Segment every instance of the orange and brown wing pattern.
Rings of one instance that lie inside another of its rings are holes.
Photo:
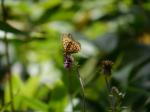
[[[62,38],[63,44],[64,53],[69,54],[76,53],[80,51],[81,47],[80,43],[76,41],[71,37],[73,36],[69,33],[64,33],[66,34],[62,34]]]

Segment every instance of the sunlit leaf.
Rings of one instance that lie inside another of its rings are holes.
[[[27,35],[28,35],[28,33],[17,29],[13,27],[7,23],[0,21],[0,30],[1,30],[12,33],[16,34]]]
[[[21,96],[22,99],[25,104],[32,109],[39,111],[49,112],[48,111],[48,105],[37,99],[33,98],[29,98],[25,96]]]

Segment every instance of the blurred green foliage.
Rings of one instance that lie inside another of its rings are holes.
[[[6,74],[7,70],[4,43],[4,31],[7,32],[7,36],[9,44],[9,49],[11,64],[11,68],[13,76],[13,84],[14,104],[16,111],[26,111],[57,112],[66,112],[70,111],[70,103],[68,89],[70,85],[71,89],[71,93],[73,96],[73,102],[75,106],[75,110],[81,110],[82,97],[79,90],[79,82],[76,76],[75,70],[68,72],[63,68],[63,57],[61,37],[61,33],[68,32],[73,34],[74,38],[78,40],[81,44],[81,52],[75,55],[75,58],[79,66],[81,75],[85,84],[86,112],[104,112],[108,110],[109,106],[106,87],[103,77],[100,72],[100,64],[102,60],[108,59],[114,62],[112,78],[112,85],[118,87],[125,95],[122,105],[126,107],[123,112],[150,112],[150,32],[150,1],[146,0],[68,0],[5,0],[5,4],[7,15],[7,23],[2,22],[2,11],[0,8],[0,100],[1,106],[0,104],[1,111],[10,111],[10,101],[8,79]],[[68,76],[70,77],[68,81]]]

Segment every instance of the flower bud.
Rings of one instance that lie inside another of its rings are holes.
[[[109,75],[110,76],[111,75],[111,71],[113,63],[112,61],[106,60],[104,61],[102,61],[102,73],[105,75]]]
[[[67,54],[65,54],[64,57],[64,68],[67,69],[71,69],[72,67],[73,61],[73,57],[71,55]]]

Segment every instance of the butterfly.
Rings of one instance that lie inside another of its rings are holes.
[[[79,42],[75,41],[70,33],[65,33],[63,34],[62,35],[63,49],[65,54],[70,54],[77,53],[81,50],[81,46]]]

